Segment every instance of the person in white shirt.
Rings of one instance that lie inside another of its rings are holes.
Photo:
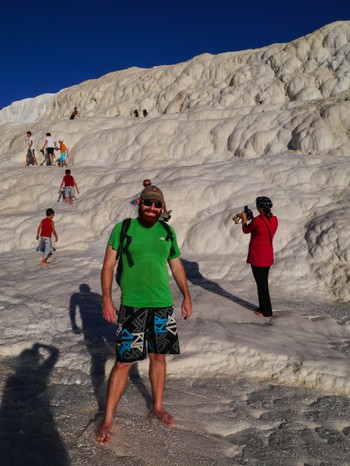
[[[46,150],[45,149],[46,147],[47,151],[50,161],[50,165],[52,166],[56,165],[53,162],[54,151],[57,146],[57,142],[51,137],[51,133],[47,132],[49,133],[46,133],[46,137],[45,142],[41,150],[42,152]]]
[[[38,165],[37,158],[36,160],[35,153],[35,144],[31,131],[27,131],[28,142],[26,160],[26,166],[30,166],[29,165],[31,162],[32,164],[31,159],[33,160],[35,165]]]

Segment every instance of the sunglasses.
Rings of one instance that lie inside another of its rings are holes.
[[[148,207],[151,207],[153,204],[155,208],[160,209],[163,207],[163,202],[159,201],[155,201],[146,199],[147,200],[142,200],[142,204]]]

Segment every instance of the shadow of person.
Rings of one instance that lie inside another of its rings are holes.
[[[253,304],[243,299],[228,292],[215,282],[205,278],[200,272],[198,263],[186,260],[182,258],[182,262],[186,272],[187,279],[194,285],[199,286],[208,291],[216,294],[234,302],[238,304],[242,307],[252,311],[256,310],[256,305]]]
[[[44,466],[50,465],[65,466],[70,464],[69,457],[55,425],[54,419],[50,407],[50,401],[47,387],[50,374],[58,359],[59,350],[55,347],[37,343],[30,349],[25,350],[10,362],[15,368],[15,373],[8,378],[4,389],[0,412],[0,452],[1,464],[15,466],[29,465]]]
[[[91,291],[90,286],[86,284],[81,284],[78,291],[71,296],[69,308],[69,314],[73,332],[77,334],[83,334],[85,345],[89,352],[91,358],[90,375],[94,392],[98,405],[99,412],[104,409],[104,394],[101,394],[101,390],[104,385],[105,377],[105,367],[108,357],[114,356],[115,338],[115,326],[107,322],[102,315],[102,295]],[[76,313],[78,307],[82,324],[82,329],[79,328],[76,321]]]
[[[107,360],[111,357],[115,358],[115,339],[116,327],[105,320],[102,314],[102,297],[99,293],[92,292],[88,284],[80,284],[79,291],[71,296],[69,308],[69,314],[73,332],[77,334],[83,334],[84,340],[91,357],[90,375],[95,395],[98,405],[98,413],[104,412],[105,398],[105,393],[101,391],[104,387],[105,377],[105,368]],[[137,364],[133,364],[131,369],[129,378],[143,396],[148,407],[152,404],[152,399],[148,391],[139,374]],[[77,325],[76,318],[77,307],[79,309],[80,317],[82,324],[82,329]]]

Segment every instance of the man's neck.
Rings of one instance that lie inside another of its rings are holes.
[[[140,218],[142,217],[138,217],[138,221],[142,226],[146,228],[150,228],[154,226],[158,221],[158,218],[154,223],[152,222],[153,223],[146,221],[147,220]]]

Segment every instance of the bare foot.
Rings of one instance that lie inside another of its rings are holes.
[[[41,265],[47,266],[48,265],[46,261],[47,260],[42,260],[41,263]]]
[[[260,317],[265,317],[263,318],[269,319],[271,320],[273,316],[271,315],[265,316],[267,315],[265,315],[259,311],[255,311],[254,314]]]
[[[96,441],[100,444],[104,444],[106,445],[110,442],[112,425],[104,422],[102,422],[102,423],[97,430],[95,436]]]
[[[172,426],[174,424],[174,420],[173,416],[162,408],[158,409],[153,408],[153,413],[155,417],[159,419],[162,423],[168,426]]]

